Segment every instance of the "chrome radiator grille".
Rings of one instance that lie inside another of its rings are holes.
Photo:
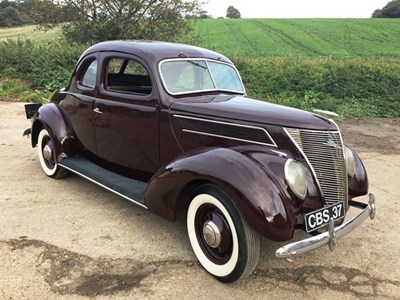
[[[347,210],[348,204],[347,181],[347,175],[343,151],[343,147],[341,137],[339,131],[317,131],[287,128],[285,130],[303,153],[305,156],[314,172],[314,175],[318,180],[320,188],[325,200],[326,204],[331,204],[338,201],[344,201]]]

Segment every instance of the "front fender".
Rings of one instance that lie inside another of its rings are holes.
[[[156,173],[149,183],[145,193],[146,206],[155,213],[171,220],[175,220],[178,203],[186,193],[188,200],[192,199],[194,190],[197,186],[195,182],[199,184],[207,182],[215,184],[230,196],[238,205],[249,223],[262,235],[272,240],[281,241],[289,239],[293,236],[295,224],[295,217],[290,208],[290,204],[293,200],[288,192],[284,179],[284,164],[287,159],[274,154],[247,151],[243,149],[223,148],[206,148],[183,156],[170,163]],[[262,161],[269,161],[262,164],[257,155],[263,155]],[[184,189],[190,186],[190,190]]]
[[[369,185],[367,173],[365,168],[360,158],[356,152],[352,148],[347,145],[346,145],[353,153],[355,160],[355,175],[352,177],[348,176],[348,184],[349,194],[350,198],[358,197],[359,196],[366,195],[368,192]]]
[[[40,107],[37,115],[32,124],[32,136],[31,141],[32,147],[36,147],[38,140],[38,136],[40,131],[43,127],[47,129],[54,142],[54,146],[57,159],[59,161],[64,157],[72,155],[74,151],[73,141],[74,139],[74,134],[70,123],[65,113],[62,108],[57,105],[53,103],[49,103]]]

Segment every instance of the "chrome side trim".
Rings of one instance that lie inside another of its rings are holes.
[[[174,117],[179,118],[188,119],[206,122],[217,124],[221,124],[231,126],[245,128],[254,129],[258,130],[263,131],[272,143],[273,144],[267,143],[265,143],[249,140],[227,136],[221,135],[205,132],[193,130],[184,129],[181,131],[192,133],[216,137],[223,138],[240,141],[257,144],[262,145],[276,147],[277,149],[277,146],[275,142],[272,138],[267,130],[261,127],[254,126],[234,123],[219,121],[199,118],[175,114]]]
[[[102,184],[83,174],[77,171],[76,170],[66,166],[61,163],[58,164],[58,165],[74,173],[91,182],[123,198],[143,208],[148,209],[148,207],[147,207],[141,203],[122,194]]]
[[[328,244],[332,252],[335,247],[335,244],[338,239],[346,235],[355,229],[365,221],[369,217],[372,221],[375,217],[376,213],[376,200],[374,194],[370,193],[369,196],[369,200],[368,204],[360,203],[353,204],[354,207],[360,208],[364,208],[362,212],[347,222],[335,228],[333,227],[333,219],[328,226],[328,231],[312,237],[286,245],[276,250],[275,256],[279,258],[291,258],[305,253],[321,247]]]

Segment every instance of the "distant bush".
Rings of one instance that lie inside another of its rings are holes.
[[[10,78],[4,78],[0,77],[0,100],[9,101],[16,102],[14,101],[29,102],[40,103],[44,103],[48,102],[51,97],[53,93],[48,91],[35,89],[34,91],[29,87],[28,83],[20,79]]]
[[[326,58],[269,57],[260,59],[240,59],[237,64],[249,96],[310,110],[310,109],[317,108],[335,111],[343,115],[364,116],[400,117],[400,62],[396,60],[372,59],[354,59],[342,60]]]
[[[61,43],[53,43],[48,45],[44,44],[37,44],[29,40],[17,41],[10,40],[0,43],[0,53],[3,53],[0,57],[0,74],[29,81],[31,88],[43,89],[47,91],[52,91],[61,87],[65,86],[68,82],[78,58],[86,47]]]

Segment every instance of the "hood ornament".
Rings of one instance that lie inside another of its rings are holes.
[[[313,109],[313,112],[320,114],[324,116],[332,118],[340,116],[337,113],[325,110],[315,109]]]

